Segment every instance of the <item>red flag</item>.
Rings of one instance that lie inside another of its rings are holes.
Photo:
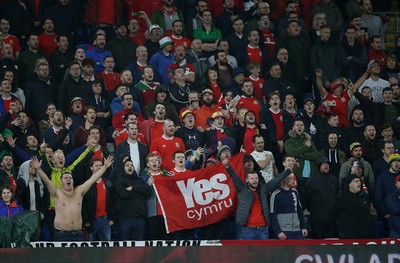
[[[195,171],[187,171],[184,176],[154,177],[155,181],[154,188],[162,210],[165,220],[167,233],[185,229],[190,229],[207,225],[217,222],[232,215],[235,212],[237,204],[237,195],[231,179],[224,166],[220,163],[215,165]],[[235,170],[239,171],[243,171],[243,154],[238,154],[230,159],[230,163]]]

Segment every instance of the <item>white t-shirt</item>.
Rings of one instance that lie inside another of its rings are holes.
[[[271,161],[268,164],[265,168],[261,170],[261,174],[265,180],[265,182],[267,182],[271,181],[274,177],[273,172],[273,166],[275,162],[272,152],[268,151],[259,152],[257,151],[253,151],[251,154],[254,158],[256,162],[261,161],[266,159],[266,155],[271,155],[272,157]]]
[[[130,157],[133,162],[134,168],[136,172],[137,175],[140,176],[140,169],[141,171],[140,163],[140,159],[138,147],[138,143],[132,143],[128,142],[128,143],[130,147]]]
[[[366,79],[363,84],[359,87],[358,91],[361,93],[363,87],[367,86],[371,88],[372,92],[373,101],[379,103],[383,102],[382,93],[383,88],[388,87],[390,86],[389,82],[385,80],[380,78],[376,81],[375,81],[370,78]]]
[[[38,210],[36,208],[36,197],[35,188],[35,184],[34,180],[29,180],[30,199],[30,210],[34,211]]]

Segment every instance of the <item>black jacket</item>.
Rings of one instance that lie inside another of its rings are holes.
[[[260,124],[265,124],[269,136],[269,140],[273,142],[277,142],[276,133],[276,124],[273,119],[272,114],[269,108],[265,108],[262,112],[260,116]],[[294,117],[284,110],[282,110],[283,118],[284,140],[289,139],[288,132],[293,129]]]
[[[93,224],[95,217],[96,213],[97,195],[98,193],[96,185],[98,183],[94,183],[90,188],[85,194],[83,199],[82,208],[82,214],[83,224],[90,223],[90,227],[88,228],[88,232],[93,232]],[[115,213],[115,190],[110,180],[106,180],[102,179],[104,180],[104,184],[106,188],[106,203],[107,219],[116,222]]]
[[[88,95],[88,93],[89,87],[88,82],[84,81],[80,76],[77,82],[75,79],[74,80],[70,74],[60,85],[58,92],[57,107],[57,108],[61,110],[65,113],[69,113],[71,110],[70,108],[72,99],[75,97],[80,97],[85,100]]]
[[[130,149],[129,145],[127,141],[124,141],[117,146],[115,154],[115,161],[113,167],[117,169],[123,168],[123,159],[126,157],[130,157]],[[142,172],[146,166],[146,158],[148,154],[148,147],[144,144],[137,141],[138,145],[139,152],[140,158],[140,166],[141,170],[140,173],[143,173]]]
[[[43,215],[47,215],[48,208],[48,204],[46,204],[46,200],[48,199],[47,194],[48,196],[48,191],[44,190],[43,196],[40,195],[40,185],[38,181],[34,180],[35,201],[36,207],[36,211],[40,211]],[[22,192],[20,196],[20,202],[24,209],[25,210],[30,210],[30,194],[29,181],[24,187]]]
[[[282,99],[288,94],[296,94],[296,91],[294,87],[290,81],[281,76],[281,77],[277,79],[268,74],[267,79],[264,84],[263,87],[264,96],[269,99],[269,94],[273,92],[278,91]]]
[[[302,202],[306,204],[306,208],[310,211],[311,215],[311,222],[320,222],[327,223],[335,221],[334,211],[335,201],[337,197],[338,189],[338,182],[337,178],[330,174],[323,174],[317,171],[317,174],[311,177],[308,181],[306,185],[306,202]]]
[[[114,184],[117,195],[116,208],[116,214],[117,220],[133,218],[138,217],[146,217],[147,211],[146,200],[150,197],[151,193],[151,187],[141,179],[137,176],[135,172],[131,175],[129,175],[124,172],[117,176]],[[130,187],[131,185],[133,190],[127,190],[126,188]]]
[[[357,193],[353,193],[348,190],[342,192],[338,195],[335,207],[336,221],[339,238],[373,238],[374,235],[373,230],[373,221],[370,212],[370,200],[369,196],[366,192],[362,190]]]
[[[44,81],[38,78],[32,81],[27,83],[24,92],[26,97],[26,101],[25,108],[27,113],[29,117],[33,119],[36,123],[43,119],[45,116],[46,105],[50,103],[55,103],[56,101],[57,86],[53,80],[51,79]]]
[[[175,132],[175,136],[181,138],[183,141],[185,145],[185,149],[187,150],[191,149],[192,150],[196,150],[200,147],[204,147],[205,143],[205,133],[200,131],[195,127],[191,129],[187,128],[183,126]]]

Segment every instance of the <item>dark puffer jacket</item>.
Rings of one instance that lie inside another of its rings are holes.
[[[370,213],[370,198],[367,192],[362,190],[357,193],[354,193],[348,190],[348,185],[351,179],[356,178],[354,175],[348,175],[349,180],[345,180],[344,185],[346,185],[346,189],[341,192],[338,196],[336,202],[335,208],[336,218],[336,222],[339,238],[373,238],[373,221],[372,217]]]
[[[230,165],[227,170],[233,181],[236,190],[238,194],[238,206],[236,214],[236,222],[241,225],[247,225],[251,209],[254,199],[254,195],[247,183],[242,181]],[[262,208],[263,213],[265,221],[267,225],[271,225],[269,205],[267,198],[267,193],[271,192],[280,186],[281,181],[291,174],[291,170],[286,170],[267,183],[262,183],[258,186],[257,191]]]

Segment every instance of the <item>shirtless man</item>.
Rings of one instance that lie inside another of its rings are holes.
[[[32,163],[34,168],[39,175],[49,191],[54,200],[56,213],[54,222],[55,234],[55,241],[84,241],[84,238],[82,230],[82,220],[81,213],[83,196],[89,189],[104,173],[113,162],[113,157],[109,156],[105,161],[103,167],[95,173],[84,183],[74,188],[72,175],[68,172],[63,173],[61,177],[62,185],[61,189],[58,189],[50,180],[41,168],[41,162],[38,161],[37,157],[32,157]]]

